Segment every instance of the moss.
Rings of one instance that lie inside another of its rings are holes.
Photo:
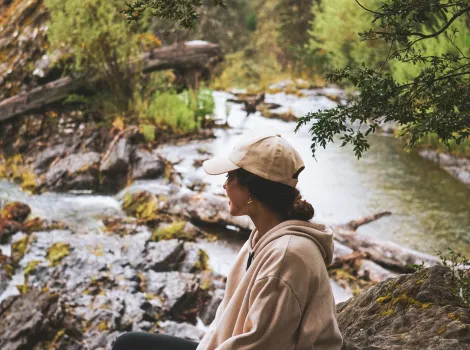
[[[101,332],[103,332],[109,329],[108,325],[106,321],[103,321],[98,324],[97,329]]]
[[[435,332],[438,334],[442,334],[446,332],[447,328],[446,326],[441,326],[438,331]]]
[[[187,241],[191,241],[195,239],[194,233],[189,233],[184,230],[187,223],[186,221],[176,221],[171,224],[167,226],[159,228],[153,232],[151,239],[153,241],[167,240],[174,239],[182,239]]]
[[[392,295],[390,294],[385,295],[387,296],[377,298],[376,301],[380,303],[382,303],[388,301],[392,298]]]
[[[66,243],[63,243],[59,242],[54,244],[48,249],[46,257],[50,264],[50,266],[58,266],[64,257],[69,255],[70,253],[70,245]]]
[[[209,257],[207,253],[202,249],[199,249],[197,254],[198,258],[197,262],[195,263],[194,268],[195,271],[200,271],[209,270]]]
[[[454,312],[453,313],[449,313],[448,316],[450,319],[459,321],[460,320],[460,316]]]
[[[402,293],[400,296],[392,300],[392,305],[401,304],[405,306],[406,307],[412,305],[417,306],[415,307],[421,308],[423,304],[420,302],[408,296],[406,293]]]
[[[38,186],[36,174],[30,171],[23,171],[21,175],[21,187],[24,191],[25,190],[32,192],[35,192]]]
[[[208,278],[206,278],[200,286],[200,289],[204,291],[209,289],[211,288],[213,284],[211,280]]]
[[[19,294],[25,294],[29,289],[29,287],[27,285],[23,284],[22,285],[18,285],[16,286],[18,291],[21,293]]]
[[[0,178],[6,178],[20,184],[23,189],[29,191],[34,192],[37,188],[38,183],[36,174],[28,167],[24,163],[22,156],[18,154],[13,156],[9,158],[2,164],[0,164]]]
[[[424,283],[425,280],[423,279],[419,280],[414,284],[418,285],[422,285],[420,284]]]
[[[34,260],[30,261],[26,267],[25,266],[24,273],[25,279],[27,279],[27,275],[28,276],[33,272],[35,271],[37,267],[41,262],[41,260]]]
[[[8,264],[2,264],[2,267],[3,269],[11,279],[12,275],[13,277],[14,271],[14,267],[12,265]]]
[[[427,309],[432,307],[432,303],[423,303],[422,306],[423,309]]]
[[[143,191],[145,192],[139,192],[134,194],[128,193],[124,196],[123,201],[122,208],[128,215],[133,216],[139,219],[148,220],[156,219],[158,212],[158,198],[153,194],[149,192]]]
[[[13,260],[15,263],[21,260],[27,250],[29,244],[30,238],[30,236],[26,236],[12,243],[11,247]]]
[[[389,316],[393,314],[394,310],[393,309],[390,309],[380,312],[380,315],[383,316]]]

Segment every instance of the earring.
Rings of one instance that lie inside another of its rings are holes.
[[[250,198],[248,202],[247,203],[247,204],[251,204],[253,201],[252,195],[250,192]]]

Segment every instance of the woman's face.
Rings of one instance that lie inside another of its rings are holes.
[[[245,187],[239,184],[236,175],[236,171],[232,171],[227,174],[227,179],[223,187],[226,191],[228,197],[230,201],[229,203],[230,207],[230,215],[236,216],[249,215],[248,210],[249,204],[246,203],[251,199],[248,188]]]

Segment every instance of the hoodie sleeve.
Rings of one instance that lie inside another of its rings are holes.
[[[271,276],[256,281],[250,293],[249,302],[249,308],[244,327],[244,333],[228,339],[217,347],[216,350],[235,350],[242,349],[246,350],[253,349],[258,350],[265,349],[288,350],[293,349],[292,345],[296,343],[294,339],[302,315],[300,305],[292,291],[290,286],[280,278]]]

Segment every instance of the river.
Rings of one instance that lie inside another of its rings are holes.
[[[299,188],[304,197],[314,205],[316,219],[329,224],[339,224],[384,210],[391,211],[392,215],[358,228],[361,234],[393,241],[417,250],[434,254],[438,251],[445,251],[449,247],[470,256],[470,189],[459,182],[433,162],[424,159],[414,152],[405,152],[400,141],[390,136],[373,135],[369,139],[372,148],[358,161],[350,147],[340,148],[337,142],[317,151],[315,160],[310,153],[310,138],[306,127],[295,133],[295,123],[265,118],[258,114],[247,116],[240,105],[225,102],[232,95],[222,92],[215,92],[217,118],[223,121],[227,120],[231,128],[216,130],[217,139],[177,146],[162,146],[160,152],[172,162],[179,162],[174,168],[182,174],[184,183],[202,180],[207,183],[206,191],[217,193],[223,192],[224,176],[208,176],[199,168],[192,167],[194,159],[208,157],[200,155],[202,150],[217,155],[222,154],[242,135],[258,131],[270,131],[280,134],[293,144],[303,157],[306,167],[299,180]],[[31,196],[21,191],[19,187],[4,180],[0,180],[0,201],[20,200],[31,206],[33,214],[44,218],[66,221],[76,233],[101,232],[101,219],[108,216],[123,215],[120,208],[120,199],[125,192],[143,189],[161,191],[166,186],[161,180],[139,181],[115,196],[103,196],[88,194],[61,194],[47,193]],[[306,90],[307,96],[303,97],[281,94],[266,95],[267,102],[276,102],[300,116],[310,111],[334,107],[334,103],[325,97]],[[226,236],[217,243],[201,242],[210,254],[212,268],[226,274],[236,254],[243,241],[236,237]],[[9,245],[2,245],[2,250],[9,255]]]

